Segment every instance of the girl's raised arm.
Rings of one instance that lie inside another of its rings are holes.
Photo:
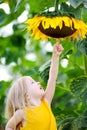
[[[54,46],[53,49],[52,59],[49,73],[49,77],[46,90],[45,93],[44,100],[45,98],[50,105],[52,100],[52,99],[54,95],[56,83],[56,78],[57,80],[58,71],[59,59],[61,52],[62,54],[63,49],[62,45],[57,42]]]

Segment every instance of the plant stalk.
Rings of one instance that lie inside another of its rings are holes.
[[[87,74],[87,56],[85,54],[84,57],[84,61],[85,71],[86,76]]]
[[[59,0],[55,0],[55,4],[54,5],[56,13],[58,10],[58,4]]]

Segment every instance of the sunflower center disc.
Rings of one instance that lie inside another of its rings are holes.
[[[40,24],[38,27],[39,30],[46,35],[54,38],[61,38],[69,36],[73,34],[76,30],[74,27],[73,21],[72,24],[72,28],[70,27],[65,26],[64,22],[63,22],[61,30],[58,25],[55,29],[51,27],[50,27],[46,29],[43,28],[42,23],[41,21]]]

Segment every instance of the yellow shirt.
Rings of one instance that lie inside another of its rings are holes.
[[[42,101],[40,106],[34,108],[30,108],[26,107],[25,109],[26,117],[26,122],[24,126],[19,129],[22,130],[57,130],[56,123],[55,119],[50,107],[47,102],[43,100],[44,101]]]

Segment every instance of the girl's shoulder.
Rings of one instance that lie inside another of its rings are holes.
[[[45,98],[41,101],[43,102],[49,106],[50,108],[51,106],[51,102],[50,104],[46,98]]]

